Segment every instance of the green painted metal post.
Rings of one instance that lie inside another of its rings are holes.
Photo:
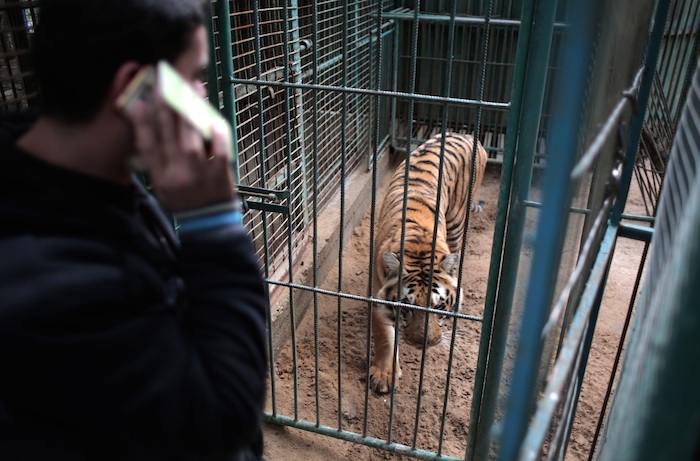
[[[525,27],[521,29],[518,41],[511,98],[511,109],[503,156],[496,221],[494,228],[494,235],[480,343],[475,380],[475,387],[468,434],[467,454],[466,460],[474,460],[476,444],[487,435],[479,423],[484,390],[486,367],[489,354],[495,303],[501,268],[502,255],[511,189],[511,184],[515,159],[515,151],[522,106],[522,97],[525,85],[527,56],[530,45],[531,28]],[[522,22],[531,24],[533,20],[535,0],[528,0],[523,4],[522,13]]]
[[[485,383],[491,383],[483,388],[483,400],[478,419],[479,430],[476,434],[474,460],[487,459],[489,454],[490,430],[494,423],[507,340],[507,336],[515,290],[525,224],[526,208],[523,203],[529,195],[535,151],[537,143],[545,91],[557,0],[534,0],[524,3],[522,18],[533,18],[529,23],[531,29],[528,42],[518,49],[516,66],[525,66],[519,120],[516,130],[509,127],[510,148],[515,150],[513,171],[512,192],[513,197],[509,205],[506,234],[504,243],[503,262],[497,288],[493,286],[495,280],[490,280],[492,292],[486,294],[493,298],[486,300],[493,302],[495,294],[495,305],[487,366],[485,372]],[[496,276],[493,265],[489,277]],[[513,136],[518,136],[516,149],[511,145],[516,142]],[[489,339],[482,337],[482,344],[488,344]],[[494,251],[494,259],[501,256]]]
[[[230,122],[232,129],[232,146],[233,156],[232,165],[235,177],[235,182],[240,185],[240,168],[238,156],[238,137],[237,128],[235,96],[233,84],[226,80],[234,77],[234,73],[231,30],[231,17],[229,0],[218,0],[217,5],[218,9],[217,13],[220,49],[221,67],[222,71],[223,112],[226,119]]]

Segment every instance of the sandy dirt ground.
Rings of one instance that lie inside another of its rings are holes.
[[[267,411],[323,425],[398,443],[462,459],[465,453],[481,327],[481,323],[467,320],[447,321],[443,324],[443,341],[426,352],[420,391],[422,351],[399,340],[399,352],[403,373],[392,404],[391,397],[366,392],[367,352],[367,304],[347,298],[339,304],[337,298],[319,294],[316,317],[311,309],[296,332],[297,389],[298,403],[295,407],[294,353],[290,344],[274,359],[275,387],[270,388]],[[618,244],[595,336],[567,456],[567,461],[587,460],[628,306],[643,247],[641,243],[621,240]],[[268,461],[346,461],[407,460],[412,458],[288,427],[266,424],[265,429],[265,453]],[[485,210],[472,216],[469,228],[462,313],[481,317],[484,304],[496,212],[500,169],[490,165],[476,198],[488,201]],[[362,296],[366,294],[369,277],[369,252],[370,224],[368,213],[343,249],[342,291]],[[338,267],[324,276],[322,288],[338,290]],[[634,190],[626,211],[641,213],[644,205]],[[450,374],[448,368],[453,328],[455,344]],[[342,379],[338,379],[340,363]],[[318,342],[313,341],[318,330]]]

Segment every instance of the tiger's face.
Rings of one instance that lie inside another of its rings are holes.
[[[456,305],[458,311],[461,306],[461,292],[458,296],[458,280],[456,274],[458,267],[458,254],[454,253],[441,255],[436,254],[432,285],[428,286],[430,275],[430,254],[420,253],[416,255],[405,254],[401,291],[400,295],[398,291],[399,258],[394,252],[385,252],[383,256],[386,272],[385,282],[378,294],[379,298],[391,301],[397,301],[423,308],[427,306],[428,297],[430,297],[430,308],[449,311]],[[415,309],[402,308],[400,312],[392,306],[381,305],[380,309],[384,317],[394,324],[397,314],[401,316],[404,337],[407,342],[418,347],[429,347],[440,343],[442,336],[439,315]],[[426,317],[428,322],[427,335],[425,327]]]

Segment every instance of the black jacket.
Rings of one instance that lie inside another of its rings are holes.
[[[0,122],[0,401],[0,460],[247,460],[261,457],[261,423],[266,374],[265,323],[268,299],[251,240],[242,226],[231,226],[185,234],[178,242],[158,205],[136,181],[128,189],[50,165],[16,150],[13,143],[25,127]]]

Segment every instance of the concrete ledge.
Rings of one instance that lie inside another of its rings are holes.
[[[318,259],[318,279],[320,284],[324,275],[328,273],[337,262],[340,234],[340,223],[337,212],[327,212],[331,210],[340,210],[340,191],[339,189],[318,213]],[[371,203],[372,171],[367,171],[361,166],[346,178],[345,189],[345,225],[343,246],[345,246],[355,227],[360,223]],[[291,338],[291,316],[289,288],[271,285],[271,298],[273,345],[275,356]],[[313,287],[313,249],[311,235],[302,252],[294,257],[294,284]],[[301,323],[309,308],[313,306],[313,291],[301,289],[293,289],[293,300],[296,328]],[[387,173],[393,171],[390,153],[385,151],[378,161],[377,170],[377,185],[381,183]],[[376,201],[381,205],[381,196]]]

